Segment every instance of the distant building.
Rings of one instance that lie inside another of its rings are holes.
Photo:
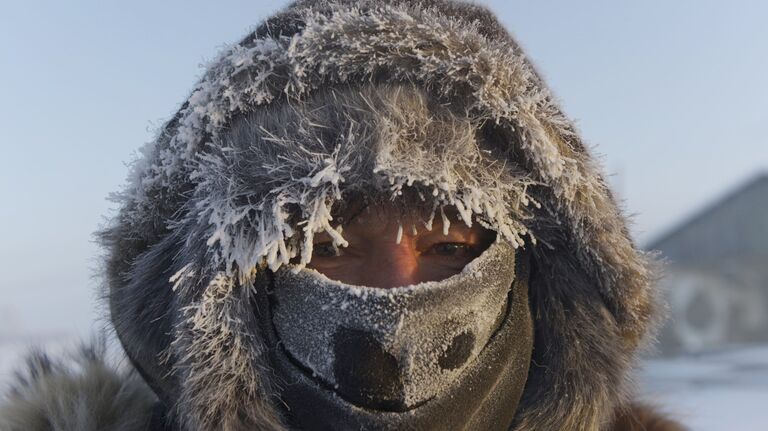
[[[661,251],[667,263],[661,285],[669,305],[670,318],[661,334],[660,347],[663,353],[692,352],[718,348],[729,344],[768,341],[768,174],[763,174],[737,189],[649,244],[647,249]]]

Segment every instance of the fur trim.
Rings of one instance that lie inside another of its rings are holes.
[[[83,348],[68,361],[53,361],[42,352],[33,353],[28,358],[25,372],[18,374],[10,392],[0,404],[0,429],[7,431],[94,431],[99,430],[132,431],[147,430],[150,424],[154,406],[157,400],[155,396],[138,375],[130,371],[117,371],[105,362],[103,348]]]
[[[648,405],[640,403],[635,403],[619,410],[619,414],[614,422],[612,430],[617,431],[686,431],[686,428],[682,426],[678,423],[660,413],[658,410]]]
[[[467,224],[475,219],[499,231],[510,243],[531,248],[533,259],[530,288],[536,335],[534,361],[513,429],[519,431],[547,429],[599,429],[608,425],[616,408],[626,400],[627,376],[636,351],[653,330],[656,305],[650,260],[631,243],[624,219],[600,174],[600,169],[522,51],[490,12],[479,6],[445,1],[304,1],[293,4],[214,60],[186,103],[149,146],[133,169],[118,217],[101,235],[108,252],[109,303],[115,327],[132,360],[162,399],[176,404],[173,411],[189,428],[206,429],[262,427],[280,430],[280,419],[271,397],[275,392],[249,302],[262,274],[296,257],[308,260],[313,232],[326,231],[341,245],[344,237],[331,226],[333,208],[349,193],[372,191],[390,199],[410,189],[436,211],[444,205],[456,206]],[[445,138],[437,146],[425,132]]]

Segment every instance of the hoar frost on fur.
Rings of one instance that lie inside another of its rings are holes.
[[[339,185],[344,178],[328,165],[321,172],[332,173],[330,182],[317,181],[318,175],[297,180],[297,184],[310,186],[297,195],[288,194],[287,188],[277,195],[270,209],[263,204],[241,209],[226,206],[228,202],[221,202],[222,206],[216,206],[214,202],[206,201],[200,203],[209,205],[209,223],[215,227],[207,242],[209,246],[219,245],[223,262],[230,273],[235,267],[245,269],[240,275],[252,276],[252,270],[264,263],[273,271],[289,263],[294,257],[300,257],[298,264],[292,267],[297,271],[309,262],[312,255],[314,234],[325,232],[332,238],[334,246],[348,246],[339,227],[333,227],[331,209],[334,201],[342,199]],[[443,223],[443,234],[447,235],[451,224],[444,210],[446,206],[455,207],[464,223],[470,226],[476,217],[485,226],[497,231],[506,240],[516,248],[524,244],[523,235],[531,235],[523,224],[509,215],[503,199],[496,199],[477,187],[462,193],[451,192],[434,185],[438,195],[434,197],[436,204],[430,221],[439,210]],[[296,205],[301,208],[304,217],[295,226],[288,223],[289,213],[287,205]],[[392,185],[391,192],[395,198],[407,182],[413,184],[413,180],[397,180]],[[404,228],[400,225],[397,232],[397,244],[401,240]],[[258,232],[255,243],[248,240],[253,238],[253,232]],[[427,226],[431,231],[431,223]]]
[[[425,224],[431,231],[431,221],[439,211],[445,235],[452,224],[445,214],[445,207],[455,208],[461,221],[470,226],[475,222],[493,230],[515,247],[522,246],[525,236],[533,237],[524,224],[529,204],[538,205],[526,192],[532,180],[513,171],[511,167],[485,158],[474,133],[477,125],[467,119],[456,120],[434,107],[428,107],[425,95],[415,95],[400,87],[381,89],[371,87],[360,93],[333,92],[325,97],[343,98],[349,112],[332,111],[317,115],[342,116],[346,129],[334,132],[334,142],[325,142],[320,134],[333,126],[328,118],[306,119],[307,113],[321,110],[310,103],[306,108],[286,108],[285,116],[273,124],[254,126],[248,120],[236,125],[205,153],[198,156],[195,175],[199,182],[196,189],[195,211],[198,224],[210,226],[206,245],[216,252],[210,261],[213,268],[223,267],[230,276],[237,271],[242,280],[252,277],[262,264],[274,271],[293,261],[297,271],[311,260],[315,233],[328,233],[335,247],[347,246],[339,225],[335,226],[332,213],[335,205],[344,203],[344,191],[378,192],[396,202],[409,187],[418,192],[422,205],[433,210]],[[270,146],[269,151],[260,148],[266,155],[251,158],[257,146]],[[291,132],[275,130],[290,126]],[[366,114],[358,113],[364,108],[371,111]],[[403,237],[400,225],[398,240]],[[405,116],[406,111],[419,113]]]
[[[298,97],[313,90],[309,76],[313,73],[327,75],[329,82],[344,82],[350,74],[377,63],[366,56],[365,60],[352,53],[362,45],[358,34],[339,31],[352,23],[365,27],[372,18],[363,10],[352,8],[327,17],[312,10],[304,10],[305,30],[291,37],[261,38],[230,46],[211,62],[209,69],[180,112],[178,123],[168,142],[155,148],[157,162],[136,167],[133,184],[126,197],[139,207],[149,204],[146,197],[153,191],[177,182],[186,175],[193,180],[200,177],[198,156],[233,115],[270,103],[282,93]],[[396,52],[421,52],[425,44],[440,48],[446,37],[456,36],[474,48],[466,50],[470,58],[452,58],[453,64],[447,63],[439,51],[419,56],[420,66],[410,78],[437,83],[442,79],[475,85],[475,108],[495,119],[518,115],[522,104],[536,105],[549,97],[544,89],[530,100],[507,92],[514,88],[528,89],[534,74],[522,58],[510,53],[507,46],[480,36],[476,29],[442,17],[435,17],[442,25],[431,27],[419,25],[396,7],[385,5],[376,10],[377,26],[383,30],[405,26],[413,30],[395,35],[383,32],[373,39],[364,41],[391,55]],[[329,164],[309,177],[301,179],[320,190],[313,201],[296,202],[295,196],[276,197],[273,205],[252,209],[263,214],[258,216],[229,206],[227,202],[211,202],[210,223],[217,228],[208,244],[219,243],[224,250],[221,256],[230,271],[234,262],[241,268],[253,268],[262,257],[271,269],[276,269],[298,255],[309,255],[312,249],[311,239],[304,242],[299,248],[287,240],[296,233],[285,221],[286,214],[283,209],[287,205],[306,205],[304,234],[327,231],[338,245],[344,244],[343,238],[329,229],[329,212],[336,190],[321,185],[329,173],[335,176],[335,181],[342,182],[344,177]],[[436,183],[434,189],[441,206],[455,206],[466,223],[472,224],[471,214],[479,215],[513,244],[522,245],[522,237],[528,233],[521,223],[503,215],[498,196],[490,197],[478,190],[467,189],[462,192]],[[250,250],[241,249],[222,228],[236,223],[250,217],[249,224],[263,230],[264,238]],[[495,70],[496,81],[490,81],[479,75],[474,79],[466,73],[478,74],[471,64],[482,64]],[[394,174],[395,188],[416,180],[395,172],[388,172]],[[339,58],[337,52],[326,48],[345,43],[351,53]],[[391,57],[381,57],[380,62],[397,61]],[[436,85],[437,89],[451,89],[452,85]],[[243,81],[235,77],[248,75],[251,79]],[[327,45],[329,38],[338,42]]]

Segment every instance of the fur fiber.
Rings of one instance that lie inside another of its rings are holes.
[[[118,431],[133,431],[146,430],[150,425],[157,398],[136,373],[131,370],[119,371],[105,361],[103,347],[82,349],[68,361],[54,361],[41,352],[32,354],[28,357],[26,370],[18,374],[14,385],[0,406],[0,430],[7,431],[111,430]]]
[[[285,429],[279,410],[279,389],[272,380],[250,301],[254,291],[263,288],[265,274],[295,259],[305,264],[311,254],[313,233],[326,231],[342,246],[344,235],[333,228],[334,215],[351,196],[401,200],[425,208],[425,225],[446,206],[457,207],[464,223],[478,222],[496,230],[514,245],[531,249],[530,301],[535,324],[535,345],[530,375],[511,430],[610,430],[616,415],[624,413],[632,389],[630,373],[636,353],[652,339],[658,311],[652,260],[633,245],[623,216],[585,145],[515,41],[488,10],[476,5],[440,0],[335,1],[307,0],[291,4],[213,60],[186,102],[142,152],[119,199],[121,211],[99,235],[106,250],[106,283],[112,323],[132,363],[158,397],[165,415],[186,430]],[[27,398],[11,398],[14,405]]]
[[[686,428],[661,414],[658,409],[652,407],[646,404],[636,403],[625,408],[620,409],[612,429],[615,431],[686,431]]]

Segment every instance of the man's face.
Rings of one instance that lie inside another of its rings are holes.
[[[439,212],[435,218],[431,230],[427,229],[422,220],[414,216],[403,218],[392,206],[374,205],[367,207],[348,223],[342,225],[344,238],[349,242],[347,247],[336,247],[327,233],[315,234],[313,255],[307,266],[320,272],[329,278],[349,284],[383,288],[390,288],[410,285],[422,282],[442,280],[460,272],[465,265],[478,256],[494,241],[495,233],[475,223],[470,227],[456,217],[455,212],[445,210],[450,221],[448,232],[444,234],[444,224]],[[403,231],[398,235],[401,225]]]

